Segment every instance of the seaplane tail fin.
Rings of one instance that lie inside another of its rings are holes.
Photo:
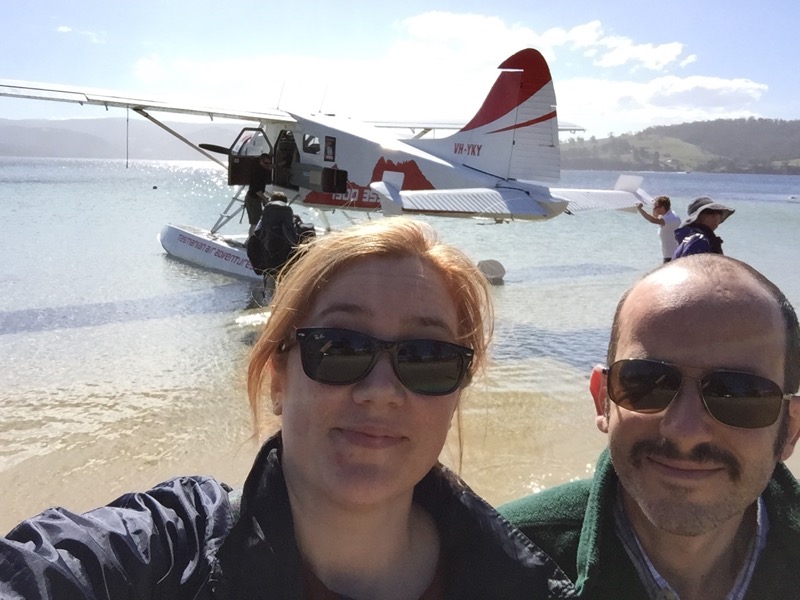
[[[557,182],[560,177],[560,151],[558,145],[558,129],[555,94],[551,74],[545,59],[536,49],[524,49],[511,56],[500,65],[501,72],[481,107],[475,115],[461,130],[445,138],[404,140],[409,144],[448,161],[505,179],[521,179],[547,183]]]

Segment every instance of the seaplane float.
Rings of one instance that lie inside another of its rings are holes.
[[[284,192],[294,205],[314,209],[324,216],[324,211],[336,210],[380,212],[386,215],[425,215],[493,219],[497,221],[549,219],[565,213],[615,209],[634,210],[637,203],[651,205],[652,199],[640,188],[642,177],[622,174],[612,190],[572,189],[549,187],[560,180],[559,130],[576,130],[578,126],[558,124],[554,86],[547,62],[537,50],[528,48],[515,53],[499,65],[500,73],[474,118],[461,126],[445,123],[356,122],[352,119],[322,114],[301,114],[279,110],[254,112],[183,106],[49,84],[0,80],[0,96],[127,108],[145,117],[227,170],[229,185],[237,188],[227,207],[210,230],[187,225],[166,224],[158,236],[166,253],[194,265],[248,279],[259,279],[245,253],[244,236],[223,235],[220,230],[243,211],[243,192],[263,153],[272,156],[271,182],[265,193]],[[178,113],[251,122],[228,147],[193,142],[153,116],[151,112]],[[502,277],[502,265],[487,263],[491,275]],[[454,129],[453,133],[442,138],[428,135],[440,129]],[[413,132],[398,138],[397,130]]]

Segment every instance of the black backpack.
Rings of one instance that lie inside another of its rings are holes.
[[[266,204],[261,218],[252,236],[247,240],[246,245],[248,257],[255,272],[260,275],[267,274],[274,276],[290,258],[300,243],[316,236],[313,224],[303,222],[298,216],[294,215],[292,208],[283,201],[271,201]]]

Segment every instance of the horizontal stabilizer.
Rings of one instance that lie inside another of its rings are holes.
[[[639,176],[627,175],[620,175],[614,189],[612,190],[551,188],[550,191],[553,196],[569,201],[568,209],[570,213],[606,210],[634,210],[639,203],[648,206],[652,205],[652,198],[640,186],[643,179]]]
[[[542,187],[539,195],[518,189],[503,189],[479,188],[444,190],[400,191],[395,187],[384,182],[376,182],[369,185],[381,198],[381,204],[385,214],[396,214],[403,213],[458,217],[480,217],[500,219],[540,220],[552,218],[563,212],[567,203],[551,197],[546,188]]]

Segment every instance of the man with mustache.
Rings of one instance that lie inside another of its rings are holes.
[[[501,507],[501,512],[553,558],[576,584],[582,597],[597,599],[783,599],[800,597],[800,485],[782,462],[792,454],[800,429],[800,331],[795,310],[776,286],[745,263],[716,254],[700,254],[666,264],[650,273],[623,295],[613,320],[606,367],[595,366],[590,381],[598,428],[608,435],[609,447],[599,458],[593,480],[572,482]]]

